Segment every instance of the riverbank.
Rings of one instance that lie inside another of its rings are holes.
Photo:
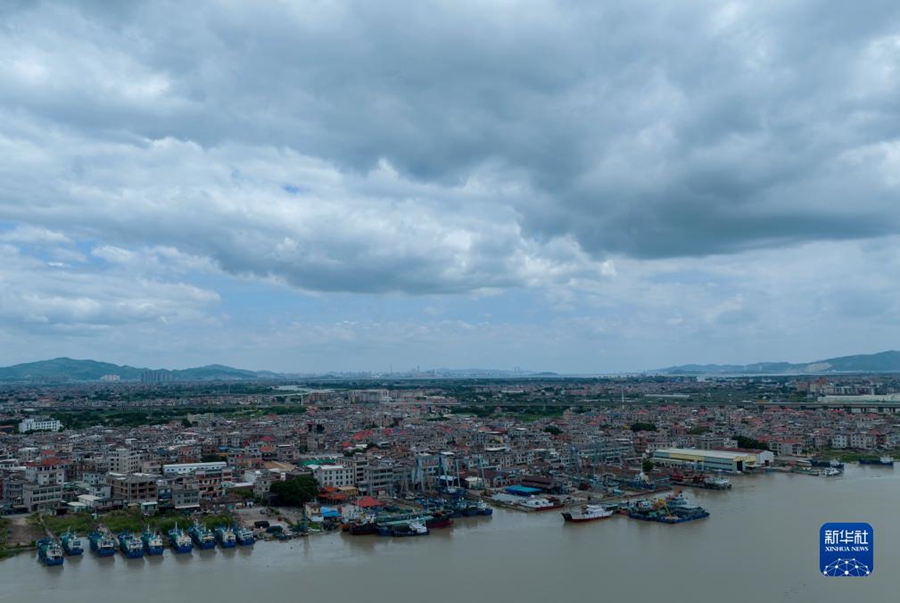
[[[851,466],[841,478],[821,479],[786,473],[735,477],[730,491],[696,490],[690,498],[712,513],[706,520],[671,526],[614,516],[600,523],[566,524],[558,512],[524,513],[496,509],[492,518],[472,518],[422,538],[353,537],[339,532],[284,542],[261,542],[251,549],[214,550],[129,561],[122,557],[73,559],[60,568],[42,568],[33,555],[20,555],[0,563],[1,590],[29,603],[93,603],[121,592],[129,603],[194,600],[239,603],[260,598],[296,600],[302,587],[302,599],[344,601],[389,597],[395,603],[428,599],[433,603],[455,603],[464,591],[477,600],[513,600],[519,603],[548,603],[566,592],[580,598],[613,594],[618,603],[643,603],[649,600],[690,600],[695,603],[770,601],[808,603],[892,600],[900,589],[900,575],[890,567],[900,556],[900,525],[895,520],[895,500],[900,491],[900,470]],[[877,544],[875,571],[871,577],[848,580],[825,578],[818,574],[818,536],[823,522],[867,521],[875,527]]]

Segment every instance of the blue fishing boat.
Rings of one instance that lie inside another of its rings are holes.
[[[865,465],[894,466],[894,459],[889,456],[882,456],[880,457],[862,457],[858,459],[859,464]]]
[[[107,557],[115,555],[116,551],[116,544],[113,538],[100,532],[93,532],[88,535],[91,550],[99,557]]]
[[[144,557],[144,545],[140,538],[132,534],[125,532],[118,534],[119,547],[122,553],[129,559],[139,559]]]
[[[79,556],[83,554],[84,548],[81,540],[77,535],[70,531],[66,531],[60,538],[61,544],[66,554],[70,556]]]
[[[141,538],[145,551],[149,555],[161,555],[164,550],[164,546],[162,537],[159,533],[154,531],[147,527],[142,534]]]
[[[252,546],[255,542],[255,538],[252,531],[247,528],[242,527],[235,530],[235,537],[238,545],[243,546]]]
[[[235,548],[237,544],[236,536],[234,530],[230,527],[220,526],[215,529],[215,537],[222,548]]]
[[[170,540],[173,551],[177,554],[191,553],[193,546],[192,541],[189,535],[179,528],[177,525],[167,533]]]
[[[195,522],[193,526],[189,529],[189,533],[195,545],[202,550],[213,549],[216,545],[216,540],[214,534],[204,526],[198,522]]]
[[[64,557],[63,550],[59,543],[49,538],[38,540],[38,559],[46,566],[61,566],[64,562]]]

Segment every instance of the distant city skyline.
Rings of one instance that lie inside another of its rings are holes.
[[[0,366],[64,356],[151,367],[182,368],[214,363],[277,372],[380,371],[410,367],[522,369],[568,373],[632,372],[688,363],[798,362],[898,348],[900,325],[900,6],[776,2],[568,3],[538,0],[514,6],[506,2],[158,3],[14,3],[0,12]]]

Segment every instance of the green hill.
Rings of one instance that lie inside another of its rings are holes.
[[[66,358],[55,359],[19,364],[13,366],[0,368],[0,382],[30,382],[37,381],[51,383],[87,381],[99,381],[103,376],[114,375],[125,381],[140,381],[142,373],[151,369],[119,365],[91,360],[83,360]],[[267,372],[260,373],[221,365],[210,365],[202,367],[168,371],[173,381],[243,380],[277,377],[275,373]]]
[[[873,354],[844,356],[805,363],[766,362],[744,365],[693,364],[670,367],[655,372],[674,375],[724,375],[747,374],[818,374],[859,372],[864,373],[877,373],[900,372],[900,351],[886,351]]]

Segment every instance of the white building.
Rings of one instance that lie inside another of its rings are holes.
[[[20,422],[19,427],[19,433],[25,433],[31,431],[47,431],[58,432],[62,427],[62,423],[56,419],[36,418],[29,417]]]
[[[314,465],[310,467],[313,471],[315,477],[321,487],[343,487],[356,485],[356,473],[354,468],[336,464],[327,464],[325,465]]]

